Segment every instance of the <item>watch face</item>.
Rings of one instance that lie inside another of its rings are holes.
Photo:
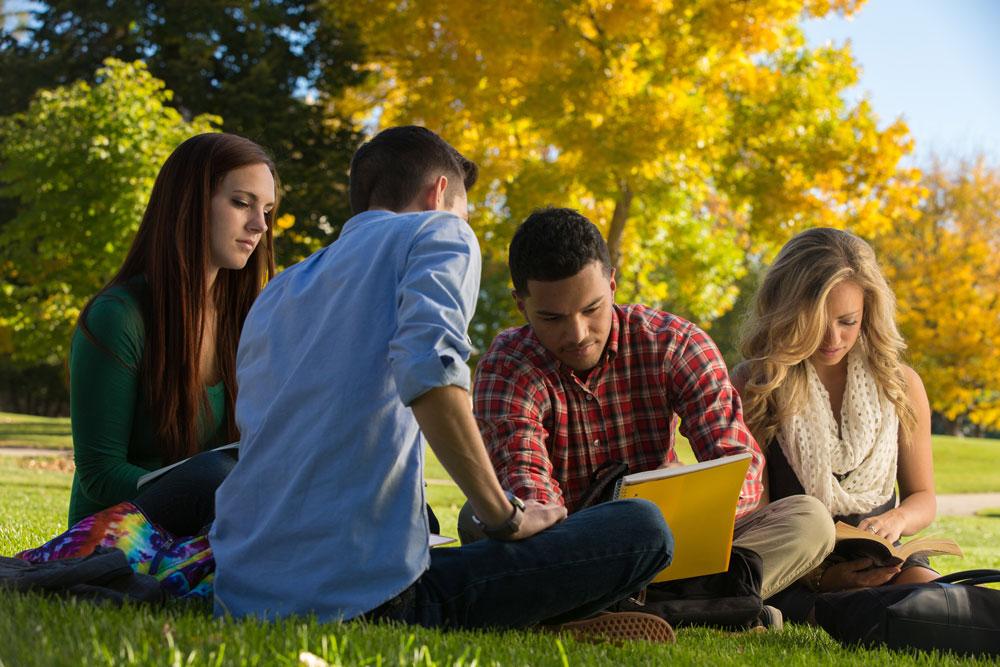
[[[497,539],[507,538],[516,533],[523,520],[523,515],[525,508],[524,502],[521,499],[507,491],[506,494],[512,505],[512,510],[511,514],[503,524],[495,528],[489,528],[477,517],[473,517],[476,524],[482,529],[483,533],[489,537]]]

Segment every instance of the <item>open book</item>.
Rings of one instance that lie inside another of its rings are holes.
[[[615,498],[645,498],[658,506],[674,536],[675,548],[672,563],[654,579],[653,583],[723,572],[728,569],[732,545],[736,508],[742,486],[750,464],[751,454],[745,453],[678,467],[652,470],[628,475],[618,482],[615,491]]]
[[[950,539],[927,536],[913,539],[897,547],[883,537],[843,522],[836,522],[836,543],[834,554],[847,560],[871,558],[876,567],[880,567],[900,564],[910,556],[915,554],[932,555],[963,555],[959,545]]]
[[[141,476],[137,481],[137,489],[141,489],[150,483],[158,479],[171,470],[190,460],[191,456],[182,460],[155,470]],[[238,450],[239,442],[234,442],[206,451],[215,451]]]

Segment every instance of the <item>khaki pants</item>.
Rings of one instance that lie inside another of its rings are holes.
[[[835,540],[833,523],[829,512],[821,502],[811,496],[797,495],[777,500],[738,520],[734,528],[734,545],[752,550],[759,554],[763,562],[763,576],[761,596],[765,600],[788,586],[818,566],[833,549]]]
[[[752,550],[761,556],[763,567],[763,575],[761,597],[766,600],[818,566],[834,548],[834,526],[829,512],[821,502],[811,496],[797,495],[777,500],[738,520],[734,528],[734,545]],[[484,537],[472,520],[472,507],[467,502],[459,512],[458,531],[463,544],[468,544]]]

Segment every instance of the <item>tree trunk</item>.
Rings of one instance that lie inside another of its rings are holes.
[[[611,266],[620,274],[621,252],[622,237],[629,214],[633,194],[627,182],[623,181],[620,184],[620,194],[616,202],[608,234],[607,242],[609,250]]]

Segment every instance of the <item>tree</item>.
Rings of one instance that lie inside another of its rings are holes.
[[[322,102],[359,78],[354,66],[360,51],[350,34],[332,17],[320,22],[312,2],[260,0],[190,2],[170,0],[104,2],[100,0],[55,0],[40,5],[17,34],[5,33],[0,40],[0,80],[5,91],[0,110],[4,114],[24,110],[35,91],[89,77],[106,57],[145,61],[153,75],[163,80],[174,95],[171,102],[186,119],[205,112],[222,116],[225,130],[249,137],[273,151],[282,178],[284,198],[283,210],[297,220],[277,248],[280,262],[290,263],[329,240],[348,216],[347,165],[359,138],[351,126],[326,108]]]
[[[967,420],[978,426],[995,429],[1000,428],[1000,265],[995,258],[1000,257],[1000,170],[988,167],[982,158],[951,171],[938,163],[927,171],[923,183],[925,188],[917,216],[907,224],[898,225],[876,239],[882,260],[898,299],[900,328],[909,345],[909,359],[924,381],[933,410],[952,421]]]
[[[861,4],[854,0],[773,0],[741,3],[701,0],[600,2],[593,0],[524,3],[411,0],[407,2],[325,0],[328,12],[356,24],[366,43],[369,80],[340,103],[363,113],[376,106],[381,124],[419,120],[439,131],[482,164],[483,183],[474,217],[488,261],[501,262],[514,225],[536,206],[551,204],[576,206],[603,228],[618,270],[620,297],[658,304],[706,324],[732,308],[748,258],[765,262],[793,232],[818,223],[866,231],[882,229],[914,204],[913,174],[898,170],[898,161],[912,147],[906,127],[900,120],[882,129],[866,101],[848,105],[842,92],[857,80],[848,48],[807,48],[797,24],[803,13],[818,17],[834,10],[850,14]]]
[[[200,115],[187,123],[169,104],[171,93],[139,62],[129,64],[111,59],[97,72],[95,85],[83,81],[39,93],[26,111],[0,118],[0,195],[18,200],[17,215],[0,229],[0,324],[14,333],[13,357],[21,363],[65,360],[72,327],[85,301],[107,282],[123,260],[143,214],[156,174],[170,152],[188,136],[213,130],[220,118]]]

